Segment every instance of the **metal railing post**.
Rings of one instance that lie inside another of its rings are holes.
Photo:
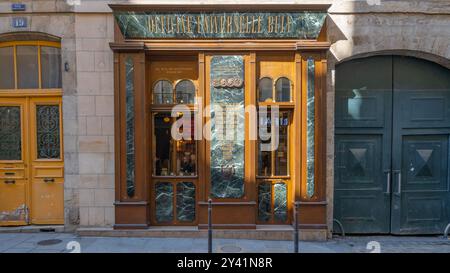
[[[295,253],[299,253],[299,238],[298,221],[298,216],[299,202],[294,202],[294,251]]]
[[[212,253],[212,201],[210,197],[208,200],[208,253]]]

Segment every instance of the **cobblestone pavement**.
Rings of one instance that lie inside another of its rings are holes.
[[[196,253],[207,252],[207,240],[203,238],[136,238],[102,237],[80,237],[75,234],[67,233],[0,233],[0,253],[51,253],[70,252],[79,245],[81,253],[104,252],[169,252]],[[383,253],[417,252],[424,253],[450,253],[450,240],[441,238],[443,236],[417,237],[375,236],[363,236],[361,237],[338,237],[325,242],[300,242],[300,252],[305,253],[361,253],[379,250]],[[289,241],[276,241],[232,239],[213,239],[213,252],[242,252],[266,252],[288,253],[293,251],[293,243]]]

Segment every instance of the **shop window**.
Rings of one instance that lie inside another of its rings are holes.
[[[285,77],[282,77],[277,80],[275,85],[276,101],[279,102],[290,102],[291,100],[291,83],[289,79]]]
[[[194,83],[190,80],[182,80],[177,83],[174,89],[171,82],[167,80],[160,80],[155,83],[153,91],[154,104],[172,104],[175,102],[179,104],[193,104],[195,97],[195,91],[196,89]]]
[[[285,77],[281,77],[277,79],[274,86],[272,79],[268,77],[264,77],[259,80],[258,85],[258,98],[259,102],[291,102],[291,89],[292,85],[290,80]]]
[[[182,117],[180,116],[175,118],[169,113],[155,113],[153,117],[153,148],[154,154],[153,158],[154,162],[153,175],[158,176],[195,176],[197,172],[196,143],[194,139],[194,132],[193,127],[194,118],[192,113],[191,124],[191,136],[190,140],[184,139],[178,140],[172,139],[171,130],[172,124],[178,119]],[[181,130],[186,129],[182,127]]]
[[[260,117],[258,124],[260,129],[263,125],[267,131],[271,135],[270,139],[266,140],[259,138],[258,168],[258,175],[263,177],[280,176],[285,176],[289,175],[288,164],[289,166],[289,132],[290,116],[289,111],[284,110],[279,112],[279,118],[274,121],[278,127],[278,131],[276,132],[272,131],[271,113],[268,110],[267,117]],[[262,145],[268,146],[271,142],[276,143],[276,137],[275,133],[278,133],[278,146],[274,147],[274,150],[269,151],[265,151],[262,149]]]
[[[178,82],[175,88],[176,100],[177,103],[182,104],[192,104],[194,103],[195,93],[195,87],[192,81],[188,80],[180,80],[182,81]]]
[[[266,77],[261,79],[260,80],[258,85],[259,95],[259,101],[262,102],[268,102],[272,101],[273,97],[272,95],[272,91],[273,83],[271,78]]]
[[[20,41],[16,42],[0,43],[0,89],[60,89],[62,85],[61,60],[61,51],[59,43],[54,42],[26,41]]]
[[[160,80],[155,83],[153,92],[154,96],[154,103],[157,104],[172,104],[173,102],[173,88],[172,83],[166,80]]]

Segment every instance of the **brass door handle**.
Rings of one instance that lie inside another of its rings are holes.
[[[44,178],[44,182],[47,183],[51,183],[55,182],[55,179],[53,178]]]
[[[17,182],[14,180],[5,180],[4,183],[7,184],[14,184]]]

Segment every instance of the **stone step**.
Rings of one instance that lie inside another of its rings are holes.
[[[147,229],[124,229],[80,227],[75,232],[80,236],[109,237],[151,237],[184,238],[207,238],[207,229],[199,229],[196,227],[175,227],[151,227]],[[284,240],[288,241],[293,240],[293,228],[290,226],[279,226],[275,227],[258,227],[255,229],[219,229],[213,230],[213,238],[230,239],[242,239],[265,240]],[[299,239],[305,241],[325,241],[327,238],[327,234],[326,230],[316,229],[300,229],[299,234]]]
[[[0,233],[36,233],[43,232],[41,233],[49,232],[53,232],[60,233],[65,232],[65,228],[64,225],[30,225],[28,226],[4,226],[0,227]]]

